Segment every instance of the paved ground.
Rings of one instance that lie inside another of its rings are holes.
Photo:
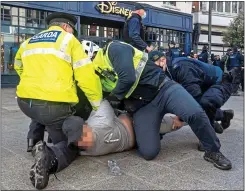
[[[52,174],[47,190],[73,190],[102,189],[106,190],[119,189],[145,189],[157,189],[194,190],[199,189],[218,190],[243,190],[243,155],[243,97],[232,97],[223,108],[233,108],[235,111],[235,117],[230,128],[225,131],[222,135],[219,135],[222,145],[222,151],[233,163],[233,169],[229,171],[222,171],[215,168],[209,163],[202,158],[203,154],[197,151],[197,139],[188,126],[174,133],[165,136],[162,142],[162,149],[158,157],[152,161],[146,161],[140,158],[135,154],[135,150],[117,154],[113,154],[101,157],[80,157],[66,169],[57,174],[58,180],[56,180]],[[33,158],[26,151],[26,134],[28,129],[29,119],[22,114],[17,107],[14,89],[2,89],[2,142],[1,147],[2,151],[2,185],[4,189],[21,190],[29,190],[33,189],[28,176],[30,167],[33,162]],[[122,176],[115,177],[108,175],[107,161],[110,159],[116,159],[123,172]]]

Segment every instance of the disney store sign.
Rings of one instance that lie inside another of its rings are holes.
[[[117,6],[117,2],[113,2],[109,1],[111,2],[107,1],[109,2],[101,2],[101,3],[96,5],[95,7],[100,13],[105,14],[114,14],[126,17],[130,16],[132,14],[132,10],[122,7]]]

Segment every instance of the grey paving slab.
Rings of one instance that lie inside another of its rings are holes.
[[[81,187],[82,190],[158,190],[162,188],[158,187],[156,186],[158,185],[151,185],[143,181],[131,176],[121,175],[123,176],[117,176],[110,179],[107,179],[103,181],[93,184],[89,185],[85,187]]]
[[[8,158],[6,159],[13,157],[15,154],[7,149],[1,146],[1,158]]]
[[[208,162],[204,161],[204,159],[196,158],[192,159],[189,159],[178,164],[173,165],[171,168],[185,173],[186,174],[190,174],[196,178],[210,183],[225,187],[227,189],[242,189],[243,187],[243,169],[238,168],[234,167],[232,170],[226,171],[222,171],[216,168],[214,168],[212,164]]]
[[[33,190],[33,186],[31,184],[29,180],[29,173],[30,165],[29,161],[23,158],[18,157],[18,156],[15,155],[9,158],[2,158],[2,183],[4,187],[8,190],[16,190],[14,189],[21,190]]]
[[[190,128],[187,126],[178,131],[164,136],[161,142],[161,150],[158,156],[152,161],[147,161],[141,158],[137,155],[135,150],[98,157],[79,157],[67,168],[57,174],[58,180],[51,174],[49,184],[45,190],[84,190],[119,189],[123,190],[136,189],[150,190],[154,189],[171,190],[218,190],[228,190],[243,189],[244,143],[243,130],[243,97],[231,97],[223,108],[227,110],[231,108],[235,110],[235,116],[230,126],[222,135],[218,135],[222,145],[221,150],[232,162],[234,168],[230,171],[222,171],[215,168],[212,164],[205,161],[202,152],[197,151],[198,140]],[[20,190],[34,190],[29,179],[29,171],[33,161],[32,155],[26,152],[26,136],[30,121],[18,108],[16,102],[14,89],[2,89],[1,93],[2,95],[2,141],[1,145],[2,151],[2,185],[5,189]],[[108,174],[107,161],[112,159],[117,160],[119,166],[123,172],[123,176],[115,177]]]
[[[107,164],[108,160],[121,160],[128,157],[128,156],[132,156],[136,155],[136,150],[134,149],[130,151],[127,151],[119,153],[114,153],[103,156],[93,157],[87,157],[91,160],[92,160],[102,163]]]
[[[72,163],[69,167],[65,169],[61,172],[57,174],[58,178],[68,183],[68,184],[72,184],[75,187],[79,187],[89,185],[92,183],[90,182],[96,183],[97,181],[101,181],[109,178],[113,178],[108,174],[108,169],[106,165],[92,161],[85,157],[79,157],[77,160]]]
[[[150,162],[143,161],[139,159],[138,162],[132,163],[132,159],[133,161],[135,159],[131,157],[130,158],[121,160],[120,165],[125,174],[129,174],[143,180],[145,182],[149,183],[153,185],[157,185],[163,189],[195,189],[193,190],[200,189],[221,189],[223,188],[214,184],[209,184],[208,182],[204,182],[193,177],[183,173],[179,173],[178,171],[172,170],[163,166],[159,165],[154,161],[148,161]]]

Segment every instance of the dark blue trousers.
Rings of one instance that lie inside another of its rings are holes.
[[[170,86],[166,84],[162,87],[158,94],[150,103],[145,106],[141,108],[135,113],[133,117],[134,121],[134,128],[138,150],[140,155],[147,160],[151,160],[155,158],[158,154],[160,150],[160,139],[159,134],[160,126],[163,116],[167,113],[171,113],[176,115],[180,117],[184,122],[188,123],[191,128],[195,134],[204,146],[205,150],[217,152],[220,148],[220,143],[218,138],[205,112],[202,108],[186,90],[180,85],[176,83]]]
[[[225,104],[230,97],[231,96],[233,84],[231,83],[221,83],[223,84],[219,84],[213,85],[204,92],[200,100],[199,101],[200,104],[206,112],[211,122],[211,124],[215,121],[219,121],[223,119],[223,112],[220,108]]]

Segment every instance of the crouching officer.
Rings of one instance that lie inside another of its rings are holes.
[[[234,115],[234,110],[222,110],[220,109],[231,96],[232,85],[232,81],[233,77],[228,74],[223,75],[222,71],[219,67],[204,63],[200,61],[189,58],[177,58],[172,61],[168,60],[168,66],[165,70],[169,69],[170,77],[174,80],[182,85],[193,97],[198,103],[202,106],[210,120],[211,125],[212,125],[217,133],[223,133],[223,130],[228,128],[230,125],[230,121]],[[150,58],[155,56],[151,56],[154,52],[157,56],[162,54],[156,51],[150,53]],[[217,122],[214,121],[221,121],[221,125]],[[199,144],[199,150],[202,150],[200,146]]]
[[[33,150],[33,154],[35,157],[35,162],[31,168],[30,175],[30,179],[34,187],[41,190],[47,186],[49,179],[49,175],[60,171],[68,166],[76,157],[78,153],[78,149],[73,145],[74,139],[70,140],[70,137],[65,135],[62,130],[64,121],[69,120],[70,122],[65,124],[75,128],[80,127],[84,123],[83,119],[77,116],[73,116],[74,112],[73,107],[78,101],[75,79],[78,85],[84,92],[94,110],[99,107],[102,96],[102,90],[100,81],[94,70],[90,59],[84,52],[79,42],[72,33],[76,33],[75,26],[77,21],[75,17],[64,13],[51,13],[46,19],[49,29],[42,32],[23,42],[19,49],[15,59],[15,69],[20,77],[20,82],[17,88],[18,104],[23,113],[35,121],[46,126],[47,131],[54,145],[50,147],[41,141],[37,143]],[[77,138],[81,137],[81,130],[76,133]]]
[[[145,36],[144,28],[142,23],[142,19],[146,18],[146,13],[145,8],[141,5],[139,4],[135,6],[135,11],[133,11],[132,15],[127,19],[124,25],[123,34],[123,39],[125,42],[130,44],[136,48],[142,51],[146,50],[147,51],[149,52],[153,50],[153,46],[147,46],[147,43],[143,40]]]
[[[233,51],[230,56],[229,59],[229,65],[227,65],[227,70],[230,71],[232,70],[234,76],[236,76],[236,77],[233,82],[233,95],[238,96],[239,96],[238,92],[239,86],[241,82],[241,72],[242,74],[241,67],[243,66],[244,62],[244,56],[239,53],[237,48],[236,45],[233,49]]]
[[[208,56],[207,47],[204,45],[202,49],[202,51],[198,56],[198,60],[199,60],[208,64]]]
[[[107,99],[114,98],[119,100],[128,99],[142,100],[144,103],[136,109],[133,115],[135,135],[139,154],[147,160],[151,160],[155,158],[160,151],[160,139],[159,132],[162,119],[166,113],[171,113],[180,117],[184,122],[188,123],[196,135],[202,142],[206,151],[204,157],[208,161],[212,162],[218,168],[226,170],[231,169],[231,162],[219,151],[220,147],[220,143],[213,128],[210,124],[207,116],[201,107],[187,91],[180,85],[168,78],[161,68],[156,65],[152,61],[148,60],[148,54],[142,52],[128,44],[117,41],[112,41],[104,47],[104,49],[99,50],[93,61],[93,64],[97,73],[100,77],[103,89],[106,91],[111,92]],[[166,59],[164,60],[158,60],[159,64],[166,63]]]

